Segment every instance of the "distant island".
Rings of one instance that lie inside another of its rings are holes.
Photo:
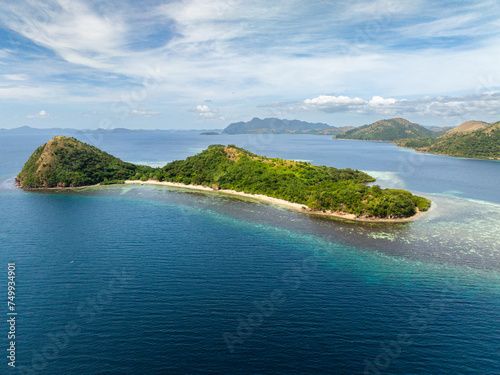
[[[480,121],[468,121],[455,128],[428,128],[401,118],[382,120],[335,135],[334,139],[382,141],[396,143],[399,147],[413,148],[417,151],[459,157],[491,159],[500,159],[500,121],[493,124]]]
[[[296,120],[290,120],[274,118],[268,118],[262,119],[258,118],[254,118],[247,122],[239,122],[230,124],[223,130],[222,134],[301,134],[324,135],[334,135],[350,129],[353,127],[347,127],[339,128],[322,123],[312,123]]]
[[[369,187],[365,184],[376,180],[362,171],[312,165],[308,163],[260,156],[233,145],[213,145],[202,152],[185,160],[174,161],[161,168],[154,168],[125,162],[95,147],[72,138],[58,136],[36,149],[16,178],[17,185],[25,189],[65,188],[102,184],[131,183],[150,183],[212,191],[241,195],[283,205],[303,212],[361,220],[404,221],[430,208],[431,201],[407,191],[392,189],[382,189],[377,185]]]
[[[220,135],[220,133],[211,131],[206,131],[208,132],[203,132],[199,134],[201,135],[205,135],[203,136],[212,135]]]
[[[421,138],[404,140],[397,143],[401,147],[414,148],[416,151],[458,157],[500,160],[500,121],[492,124],[478,121],[469,121],[455,128],[436,138]]]
[[[16,128],[8,129],[0,128],[0,134],[19,135],[48,135],[53,136],[54,134],[72,136],[72,135],[91,134],[137,134],[141,133],[152,134],[168,134],[174,132],[189,132],[193,131],[202,132],[216,132],[223,131],[220,129],[140,129],[118,128],[108,128],[86,129],[64,128],[35,128],[27,126],[22,126]]]
[[[335,139],[367,140],[378,141],[393,141],[410,138],[432,138],[438,136],[443,133],[428,129],[423,126],[401,118],[394,118],[392,119],[380,120],[371,124],[362,126],[346,131],[335,136]]]

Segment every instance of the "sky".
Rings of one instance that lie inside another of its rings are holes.
[[[262,1],[258,0],[191,0],[169,1],[152,0],[133,1],[27,0],[0,3],[0,128],[35,127],[170,129],[220,129],[233,122],[270,117],[326,123],[335,126],[359,126],[386,118],[401,117],[424,125],[455,126],[469,120],[500,121],[500,2],[496,0],[473,1],[417,0]]]

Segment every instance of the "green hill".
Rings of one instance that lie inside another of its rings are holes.
[[[416,148],[419,151],[454,156],[471,158],[494,159],[500,159],[500,121],[491,125],[482,126],[475,130],[470,130],[459,132],[448,133],[434,140],[428,145],[424,145]]]
[[[166,181],[208,186],[214,189],[229,189],[252,194],[260,194],[306,205],[314,210],[343,212],[367,217],[400,218],[413,216],[418,210],[427,210],[430,206],[430,201],[404,190],[382,189],[378,186],[369,187],[364,183],[374,181],[372,177],[361,171],[349,169],[339,169],[323,166],[314,166],[309,163],[259,156],[232,145],[214,145],[200,153],[185,160],[174,161],[161,168],[152,168],[126,163],[94,147],[70,138],[58,136],[37,149],[27,162],[17,179],[19,186],[33,188],[80,186],[126,179]]]
[[[429,137],[433,137],[437,136],[437,133],[418,124],[410,122],[401,118],[393,118],[395,119],[381,120],[371,124],[358,127],[339,134],[335,136],[335,139],[369,140],[376,141],[395,141],[400,139]]]
[[[333,135],[339,133],[341,130],[323,123],[312,123],[296,120],[290,120],[274,118],[268,118],[262,119],[258,118],[254,118],[247,122],[239,122],[230,124],[224,129],[222,133],[227,134],[260,134],[264,133],[283,134],[329,134]]]
[[[140,166],[125,162],[95,147],[71,138],[63,136],[56,136],[36,150],[25,164],[15,181],[21,186],[27,188],[71,187],[92,185],[100,183],[111,183],[135,177],[137,173],[142,174],[152,170],[152,168]]]
[[[260,194],[306,205],[315,210],[326,210],[346,212],[362,216],[387,217],[406,217],[414,215],[417,207],[421,210],[427,210],[430,206],[430,201],[424,198],[415,196],[408,191],[388,189],[382,190],[379,186],[368,187],[364,184],[375,179],[363,172],[350,169],[339,169],[323,166],[314,166],[308,163],[259,156],[232,145],[226,146],[214,145],[201,153],[183,160],[170,163],[154,174],[157,179],[188,184],[209,186],[215,189],[229,189],[252,194]]]

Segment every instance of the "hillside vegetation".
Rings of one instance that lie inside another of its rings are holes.
[[[349,169],[339,169],[323,166],[314,166],[308,163],[259,156],[235,146],[214,145],[200,153],[185,160],[174,161],[161,168],[152,168],[126,163],[94,147],[78,141],[74,138],[56,137],[36,150],[27,162],[17,179],[20,186],[31,188],[81,186],[101,183],[120,182],[125,179],[156,180],[208,186],[214,189],[230,189],[252,194],[260,194],[306,205],[315,210],[344,212],[366,217],[399,218],[412,216],[419,210],[427,210],[430,206],[430,201],[404,190],[382,189],[378,186],[369,187],[364,183],[374,181],[372,177],[361,171]]]
[[[500,122],[492,124],[473,122],[467,122],[452,130],[460,128],[458,131],[450,131],[440,137],[432,139],[428,138],[402,140],[397,145],[403,147],[413,148],[420,152],[425,152],[458,157],[476,158],[485,159],[500,159]]]
[[[38,148],[30,157],[17,177],[17,183],[23,187],[33,188],[68,187],[85,186],[100,183],[113,183],[122,181],[126,179],[133,178],[138,174],[140,176],[153,170],[153,168],[127,163],[95,147],[69,137],[57,136]]]
[[[428,146],[417,148],[418,151],[461,157],[489,159],[500,159],[500,122],[471,131],[448,134],[438,138]]]
[[[336,139],[368,140],[377,141],[394,141],[402,139],[413,138],[427,137],[429,138],[438,136],[439,134],[418,124],[410,122],[401,118],[393,118],[395,119],[381,120],[371,124],[358,127],[344,132],[335,136]]]
[[[264,133],[281,134],[318,134],[331,135],[338,134],[341,130],[323,123],[313,123],[297,120],[290,120],[274,118],[268,118],[262,119],[258,118],[254,118],[247,122],[239,122],[228,125],[223,131],[224,134],[260,134]]]
[[[363,172],[350,169],[339,169],[323,166],[314,166],[308,163],[259,156],[232,145],[228,146],[214,145],[201,153],[183,160],[170,163],[160,170],[155,172],[155,178],[161,181],[166,181],[208,186],[218,189],[229,189],[252,194],[260,194],[306,205],[313,209],[345,212],[363,216],[370,216],[386,218],[407,217],[414,215],[418,209],[427,210],[430,206],[430,201],[403,190],[382,189],[378,186],[366,187],[365,182],[375,181],[372,177]]]

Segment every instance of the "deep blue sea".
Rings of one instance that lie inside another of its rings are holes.
[[[297,213],[249,199],[156,186],[126,185],[92,188],[76,191],[26,192],[15,187],[12,180],[35,149],[50,139],[51,135],[0,135],[0,287],[2,320],[0,374],[397,374],[500,374],[500,162],[420,154],[386,143],[333,140],[329,137],[298,135],[247,135],[201,136],[196,132],[113,134],[75,136],[127,161],[157,166],[192,155],[212,144],[234,144],[261,155],[309,161],[313,164],[364,170],[375,177],[381,186],[407,189],[433,200],[432,210],[411,223],[358,223]],[[7,263],[16,264],[16,369],[8,367]]]

